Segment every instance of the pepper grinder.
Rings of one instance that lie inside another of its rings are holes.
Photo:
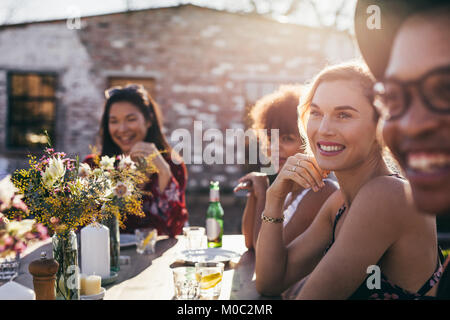
[[[59,265],[57,261],[53,259],[46,259],[46,252],[41,252],[41,258],[37,260],[32,261],[29,265],[29,271],[33,277],[33,281],[34,289],[36,296],[36,300],[55,300],[55,287],[56,273],[58,269]]]

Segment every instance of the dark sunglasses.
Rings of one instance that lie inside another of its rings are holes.
[[[106,100],[118,93],[124,91],[133,91],[138,92],[145,93],[145,89],[142,85],[136,84],[130,84],[124,87],[120,86],[115,86],[108,89],[104,92]],[[144,94],[146,98],[148,97],[146,96],[148,95]]]
[[[434,113],[445,114],[450,114],[450,66],[444,66],[429,71],[418,79],[410,81],[403,81],[393,78],[388,78],[376,83],[373,88],[373,103],[377,110],[384,119],[389,121],[401,118],[406,112],[410,106],[412,98],[411,87],[415,88],[421,100],[426,108]]]

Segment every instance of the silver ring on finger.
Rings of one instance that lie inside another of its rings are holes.
[[[296,172],[296,170],[297,166],[293,166],[290,171],[295,172]]]
[[[299,167],[301,162],[301,160],[299,159],[296,164],[297,167]]]

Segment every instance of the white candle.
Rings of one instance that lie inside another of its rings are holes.
[[[84,274],[80,274],[80,295],[85,295],[85,283],[87,276]]]
[[[106,226],[95,223],[82,228],[81,233],[81,267],[82,273],[90,275],[91,274],[95,274],[104,277],[108,277],[110,274],[110,253],[109,234],[109,230]]]
[[[35,300],[35,295],[34,291],[20,284],[13,281],[10,281],[5,284],[1,286],[0,287],[0,300]]]
[[[91,275],[87,277],[86,276],[84,283],[84,295],[92,295],[99,294],[101,290],[101,277],[96,275]]]

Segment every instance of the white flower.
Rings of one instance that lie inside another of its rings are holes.
[[[130,156],[122,156],[124,155],[120,156],[120,161],[118,167],[119,170],[130,169],[135,170],[136,168],[136,166],[133,160],[131,160]]]
[[[100,167],[105,170],[114,170],[114,168],[115,158],[113,157],[103,156],[101,159],[100,163]]]
[[[93,174],[96,175],[94,176],[98,178],[102,176],[103,174],[103,170],[99,168],[95,168],[93,171]]]
[[[92,171],[89,165],[85,163],[80,164],[80,165],[78,173],[79,177],[84,178],[86,178],[91,175]]]
[[[111,180],[109,179],[102,179],[101,184],[102,185],[101,189],[101,193],[100,197],[101,201],[107,201],[111,200],[113,193]]]
[[[86,190],[88,189],[89,185],[89,184],[88,180],[80,177],[78,177],[73,183],[69,184],[69,186],[71,193],[78,195],[81,194],[81,191]]]
[[[32,230],[35,221],[30,219],[25,219],[21,221],[12,220],[7,224],[7,228],[10,233],[13,233],[17,235],[15,236],[21,237]]]
[[[15,193],[19,191],[11,181],[10,178],[10,174],[0,181],[0,211],[10,207],[12,204],[13,199],[15,195]]]
[[[49,159],[49,163],[47,168],[43,174],[42,178],[44,183],[45,187],[49,189],[52,188],[55,183],[60,182],[60,180],[64,177],[66,170],[66,169],[62,160],[63,159],[53,157],[53,158]]]
[[[130,195],[131,191],[131,188],[126,184],[122,182],[118,182],[113,190],[114,195],[120,198],[126,196]]]

